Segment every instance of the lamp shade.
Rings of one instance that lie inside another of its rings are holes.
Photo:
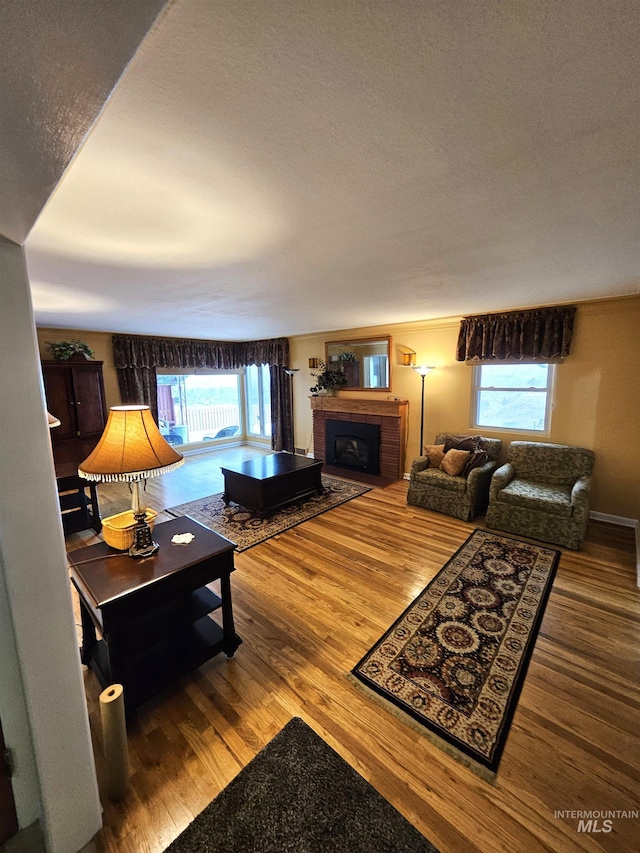
[[[49,429],[57,427],[61,425],[61,421],[56,417],[47,411],[47,420]]]
[[[419,365],[421,366],[414,366],[414,370],[420,375],[424,377],[435,368],[432,366]]]
[[[161,435],[148,406],[134,405],[112,407],[102,436],[96,447],[86,460],[79,466],[78,474],[86,479],[102,481],[138,481],[162,474],[183,464],[184,460],[181,454],[174,450]]]

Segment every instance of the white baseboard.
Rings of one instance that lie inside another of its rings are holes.
[[[187,449],[182,449],[178,446],[178,452],[181,452],[183,456],[189,456],[212,451],[242,446],[249,443],[241,439],[240,440],[230,441],[226,441],[223,445],[219,444],[214,444],[213,442]]]
[[[594,511],[590,511],[589,516],[591,519],[600,521],[611,524],[628,527],[637,527],[639,523],[637,519],[630,518],[604,513]]]
[[[592,511],[588,514],[591,519],[598,520],[607,523],[634,528],[635,532],[636,552],[636,563],[637,585],[640,589],[640,520]]]

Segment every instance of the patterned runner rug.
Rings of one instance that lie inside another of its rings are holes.
[[[165,511],[177,517],[188,516],[201,524],[235,543],[238,551],[243,551],[280,533],[369,491],[371,487],[322,474],[323,495],[314,495],[291,504],[275,512],[267,518],[262,518],[253,511],[232,503],[228,507],[224,505],[221,493],[170,508]]]
[[[352,672],[361,683],[420,723],[431,740],[489,779],[497,770],[561,553],[556,550],[477,529],[400,617],[355,667]]]

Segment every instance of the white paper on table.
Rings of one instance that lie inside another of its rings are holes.
[[[191,543],[195,539],[195,535],[189,532],[182,534],[177,534],[172,537],[171,542],[175,544],[182,544],[186,545]]]

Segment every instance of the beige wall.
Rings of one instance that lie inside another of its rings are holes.
[[[597,452],[591,506],[596,511],[634,519],[640,518],[640,393],[637,373],[640,368],[640,296],[579,303],[571,355],[557,368],[555,398],[550,435],[542,440],[585,446]],[[384,334],[392,334],[392,394],[410,401],[407,465],[419,450],[420,406],[420,377],[411,369],[401,365],[403,349],[417,352],[417,362],[437,367],[425,379],[425,443],[440,431],[469,431],[473,368],[454,359],[460,318],[442,320],[355,329],[291,337],[291,366],[301,369],[294,379],[296,447],[312,451],[312,423],[308,389],[315,383],[307,364],[310,357],[324,358],[324,341]],[[120,402],[110,334],[66,330],[38,329],[42,357],[47,357],[44,341],[80,338],[95,350],[95,358],[103,360],[107,405],[116,405]],[[503,458],[511,440],[533,440],[531,435],[484,430],[487,435],[503,439]],[[375,396],[377,392],[340,392],[341,398]]]
[[[550,435],[542,440],[583,446],[595,450],[596,460],[591,505],[592,510],[633,519],[640,518],[640,437],[640,394],[638,376],[640,365],[640,296],[579,303],[571,355],[557,369],[554,407]],[[401,352],[409,348],[417,352],[417,362],[437,367],[425,379],[425,444],[440,431],[468,431],[470,427],[472,380],[472,367],[454,360],[460,317],[447,320],[343,330],[317,335],[291,337],[291,363],[301,371],[295,378],[296,447],[311,448],[312,424],[308,390],[314,383],[307,365],[310,357],[324,358],[324,341],[374,334],[392,334],[392,395],[408,399],[410,404],[407,466],[419,449],[421,378],[410,368],[402,366]],[[486,435],[503,439],[503,458],[511,440],[536,440],[530,435],[483,430]],[[377,394],[371,391],[351,392],[341,391],[340,396],[366,397]]]

